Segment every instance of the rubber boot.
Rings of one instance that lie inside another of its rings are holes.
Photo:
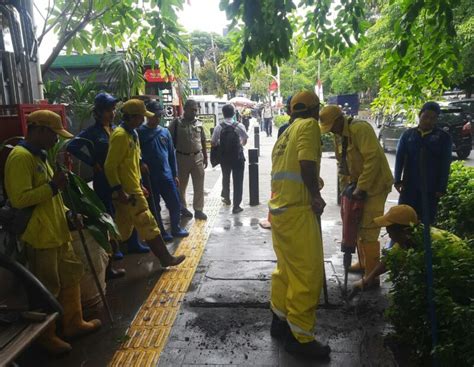
[[[315,340],[305,343],[301,343],[295,338],[291,332],[287,336],[285,343],[285,350],[289,353],[301,356],[312,358],[323,358],[328,357],[331,352],[330,347]]]
[[[185,255],[174,256],[170,254],[160,234],[152,240],[146,242],[155,256],[159,259],[162,266],[163,267],[175,266],[179,264],[185,260]]]
[[[380,260],[380,242],[377,241],[373,242],[360,243],[362,244],[359,246],[364,248],[365,260],[365,271],[364,276],[367,277],[372,271],[376,267]],[[371,288],[380,286],[380,279],[378,276],[370,285]]]
[[[270,333],[272,337],[284,340],[288,335],[291,331],[289,326],[287,322],[286,321],[281,319],[273,312],[272,313],[273,316],[270,331]]]
[[[37,342],[40,347],[44,349],[50,354],[54,355],[58,355],[66,353],[72,351],[72,346],[68,343],[59,338],[56,333],[56,322],[52,322],[52,323],[48,325],[41,335],[38,337]]]
[[[177,228],[172,230],[172,236],[178,238],[182,238],[187,237],[189,236],[189,232],[186,230],[179,227]]]
[[[65,338],[72,338],[88,334],[95,331],[101,327],[101,320],[95,319],[88,322],[83,320],[80,290],[79,284],[71,287],[61,289],[59,297],[59,301],[64,310],[63,323],[63,333]]]
[[[128,252],[131,253],[141,253],[139,254],[147,253],[150,251],[149,247],[144,245],[139,241],[138,234],[136,230],[133,230],[131,237],[129,238],[127,242],[128,248]]]
[[[358,242],[357,247],[358,258],[359,260],[355,264],[350,266],[348,270],[348,272],[353,273],[360,273],[364,272],[365,268],[365,255],[363,247]]]

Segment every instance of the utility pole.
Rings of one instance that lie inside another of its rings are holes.
[[[192,66],[191,58],[191,54],[192,53],[188,52],[188,65],[189,75],[189,79],[193,79]],[[191,88],[191,93],[193,96],[194,92]],[[189,84],[189,81],[188,82]]]

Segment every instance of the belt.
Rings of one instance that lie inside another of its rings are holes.
[[[179,154],[187,156],[191,156],[196,155],[202,152],[200,151],[202,150],[195,152],[191,153],[187,153],[183,152],[177,150],[176,152]]]

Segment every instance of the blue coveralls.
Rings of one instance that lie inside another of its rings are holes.
[[[414,208],[420,218],[422,218],[422,174],[426,174],[426,179],[429,205],[429,212],[430,222],[434,224],[439,199],[435,196],[437,192],[442,193],[446,192],[452,156],[452,143],[451,136],[443,130],[436,128],[423,136],[417,128],[411,128],[403,133],[399,141],[397,149],[395,167],[395,183],[403,183],[403,189],[400,195],[399,204],[404,204],[409,205]],[[424,146],[426,150],[424,166],[421,165],[421,151]]]
[[[139,137],[143,161],[148,165],[150,173],[151,189],[156,207],[155,217],[163,233],[165,232],[161,217],[160,196],[163,198],[169,211],[172,233],[180,230],[180,199],[175,180],[177,176],[177,168],[175,151],[172,138],[168,129],[158,126],[155,128],[151,128],[146,125],[142,125],[137,130]]]
[[[114,209],[112,201],[112,191],[103,170],[105,161],[107,156],[109,145],[109,134],[100,122],[96,122],[95,124],[83,130],[77,135],[77,139],[72,140],[67,147],[67,151],[86,164],[92,167],[99,163],[102,170],[97,172],[94,169],[93,182],[93,187],[98,196],[105,206],[108,213],[112,216],[114,215]],[[135,229],[127,242],[132,246],[139,244],[137,231]],[[88,154],[82,149],[86,147]],[[116,126],[111,126],[112,131]]]

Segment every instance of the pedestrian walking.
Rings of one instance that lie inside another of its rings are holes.
[[[143,101],[136,99],[131,99],[122,106],[123,122],[113,132],[110,139],[108,154],[104,166],[105,174],[113,190],[112,198],[116,214],[115,221],[122,238],[129,238],[134,228],[136,229],[140,238],[146,242],[160,262],[163,267],[179,265],[185,258],[183,255],[175,257],[168,252],[155,219],[149,208],[146,198],[147,192],[141,184],[141,168],[140,164],[141,154],[138,136],[136,130],[143,122],[145,117],[154,117],[153,113],[147,111]]]
[[[423,218],[422,194],[422,183],[426,181],[428,194],[430,223],[434,224],[439,200],[446,192],[452,158],[452,140],[450,134],[435,126],[440,113],[440,106],[435,102],[426,102],[419,112],[419,126],[406,130],[400,138],[397,149],[395,167],[395,187],[400,194],[399,204],[406,204],[414,208],[420,218]]]
[[[171,135],[168,129],[159,125],[164,111],[159,102],[155,101],[151,101],[146,104],[147,110],[155,114],[153,117],[147,117],[146,123],[139,127],[137,131],[139,137],[143,160],[149,168],[150,188],[154,203],[155,208],[151,207],[159,226],[162,236],[165,241],[170,241],[175,237],[179,238],[189,236],[188,232],[180,227],[180,210],[181,206],[178,188],[179,184],[175,151]],[[170,214],[171,230],[171,234],[165,230],[161,216],[160,197],[162,197],[165,202]]]
[[[218,147],[221,168],[222,170],[222,190],[221,195],[223,202],[227,205],[233,204],[233,208],[232,212],[236,214],[243,211],[240,205],[242,201],[244,172],[245,166],[245,159],[243,147],[246,145],[248,137],[246,130],[243,124],[239,123],[235,120],[235,111],[233,105],[227,104],[223,106],[222,111],[225,121],[217,125],[213,133],[211,141],[212,146]],[[230,199],[230,177],[232,173],[233,191],[233,203]]]
[[[276,142],[272,152],[272,173],[271,184],[273,196],[268,204],[272,215],[272,240],[277,259],[277,266],[272,275],[271,296],[271,308],[273,312],[271,335],[278,338],[285,338],[285,348],[288,352],[309,357],[325,357],[330,354],[330,347],[315,340],[314,333],[316,318],[316,310],[323,285],[324,263],[321,236],[317,216],[321,215],[326,205],[320,194],[318,182],[321,158],[321,140],[318,122],[319,110],[319,99],[313,92],[303,91],[294,95],[291,104],[293,122],[283,135]]]
[[[189,99],[184,106],[184,113],[182,117],[174,120],[170,123],[169,129],[176,149],[178,169],[178,175],[180,184],[179,188],[181,199],[181,216],[192,218],[193,214],[187,209],[186,190],[191,175],[193,186],[193,200],[194,218],[201,220],[207,220],[207,215],[203,212],[204,204],[204,184],[205,170],[208,164],[208,159],[206,145],[206,137],[202,122],[197,119],[198,106],[196,101]]]
[[[13,207],[19,209],[32,208],[32,212],[25,231],[21,236],[21,240],[26,244],[26,256],[29,269],[58,300],[63,308],[62,323],[62,335],[67,339],[87,334],[96,330],[101,326],[100,320],[83,321],[82,313],[80,283],[85,268],[74,252],[69,227],[78,221],[65,211],[65,206],[60,191],[67,187],[67,176],[61,171],[54,172],[47,160],[46,151],[52,148],[56,143],[59,135],[66,139],[74,137],[63,128],[59,114],[46,110],[38,110],[28,115],[27,120],[28,125],[26,139],[15,147],[8,156],[5,168],[5,190]],[[52,354],[60,354],[70,351],[72,346],[56,335],[56,323],[49,324],[38,339],[39,344]]]
[[[341,174],[348,178],[348,184],[355,187],[352,196],[364,201],[361,223],[357,235],[358,239],[357,246],[360,261],[350,267],[349,271],[365,271],[365,275],[369,274],[380,260],[380,243],[378,239],[381,230],[374,222],[374,218],[383,215],[385,202],[393,182],[393,177],[387,159],[372,127],[368,122],[355,119],[345,115],[339,106],[330,105],[323,108],[320,113],[321,133],[332,132],[338,136],[336,150],[341,153],[336,155],[341,169]],[[374,286],[380,284],[378,279],[372,283]]]
[[[262,111],[262,116],[264,125],[264,129],[268,137],[272,136],[273,113],[273,111],[270,103],[266,103]]]

